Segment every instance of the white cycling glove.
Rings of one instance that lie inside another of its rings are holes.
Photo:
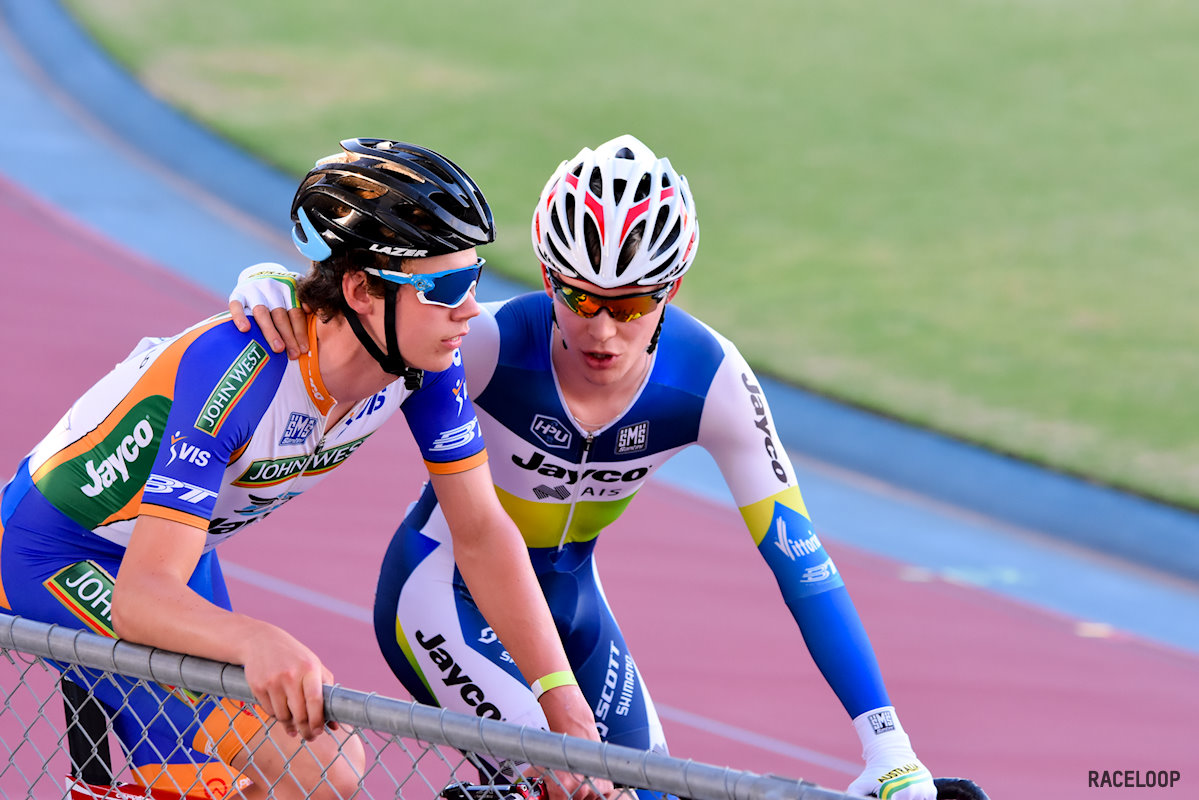
[[[296,282],[300,275],[289,271],[278,263],[264,262],[245,268],[238,277],[238,281],[229,298],[230,302],[240,302],[246,310],[247,314],[257,305],[264,305],[271,309],[281,308],[288,309],[299,307],[296,292]]]
[[[863,713],[852,721],[863,747],[863,757],[866,763],[865,769],[847,789],[847,793],[865,796],[876,796],[882,800],[935,800],[937,792],[930,772],[917,758],[892,706],[887,706]]]

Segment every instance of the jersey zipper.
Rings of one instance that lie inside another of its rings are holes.
[[[582,455],[578,465],[578,470],[575,489],[571,493],[570,506],[557,549],[559,553],[563,550],[573,518],[578,499],[576,493],[582,485],[582,479],[594,438],[594,433],[588,433],[584,441]]]

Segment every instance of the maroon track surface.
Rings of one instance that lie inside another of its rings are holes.
[[[998,800],[1102,797],[1086,785],[1088,770],[1182,770],[1182,783],[1172,790],[1123,789],[1119,797],[1199,797],[1199,754],[1193,722],[1199,718],[1199,657],[1129,637],[1081,638],[1073,621],[981,590],[939,581],[916,583],[901,580],[901,564],[829,541],[829,545],[867,624],[891,692],[921,757],[935,774],[973,776]],[[754,552],[736,511],[658,484],[646,491],[608,535],[599,553],[607,592],[662,711],[673,755],[763,773],[777,773],[843,789],[852,777],[835,767],[810,764],[748,739],[743,732],[857,763],[857,740],[842,709],[813,666],[764,564]],[[3,407],[11,423],[0,452],[10,471],[76,397],[133,347],[142,335],[167,335],[222,308],[223,301],[49,210],[10,182],[0,179],[0,258],[5,268],[7,324],[3,327]],[[228,569],[249,568],[321,596],[337,598],[367,614],[372,604],[375,573],[387,539],[424,477],[418,454],[401,422],[371,441],[315,491],[243,533],[220,550]],[[231,576],[230,589],[238,609],[279,623],[314,647],[346,687],[407,697],[378,655],[370,625]],[[681,711],[738,730],[721,735],[684,723]]]

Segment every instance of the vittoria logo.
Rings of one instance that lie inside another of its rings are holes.
[[[622,428],[617,431],[617,440],[615,448],[615,453],[620,455],[647,450],[648,442],[648,421],[642,421]]]
[[[562,422],[553,417],[541,414],[537,414],[534,418],[530,430],[546,447],[564,449],[570,446],[572,439],[572,433]]]

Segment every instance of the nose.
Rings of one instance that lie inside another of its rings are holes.
[[[615,336],[617,329],[617,323],[606,308],[601,308],[599,312],[593,317],[588,320],[588,331],[590,335],[598,341],[605,341]]]
[[[471,288],[467,296],[460,305],[453,309],[451,315],[452,319],[465,321],[473,318],[479,315],[481,310],[477,301],[475,288]]]

